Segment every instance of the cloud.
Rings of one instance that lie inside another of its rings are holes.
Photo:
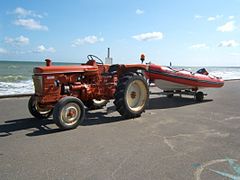
[[[32,51],[36,53],[41,53],[48,52],[53,53],[57,51],[52,47],[47,48],[43,45],[39,45],[36,50]]]
[[[9,52],[3,48],[0,48],[0,54],[7,54]]]
[[[104,40],[104,38],[100,37],[100,38],[94,35],[90,35],[92,36],[87,36],[83,38],[79,38],[73,41],[72,46],[75,47],[86,44],[94,44],[98,42],[103,42]]]
[[[218,47],[234,47],[239,46],[239,43],[237,41],[233,40],[228,40],[226,41],[221,41],[218,45]]]
[[[16,16],[16,20],[14,22],[15,25],[24,27],[25,28],[31,30],[40,30],[47,31],[48,29],[48,27],[44,25],[43,25],[38,21],[35,20],[35,18],[44,18],[42,17],[47,15],[45,12],[43,15],[35,13],[34,11],[25,9],[25,8],[20,7],[16,7],[14,11],[10,12],[6,12],[9,14],[14,14]]]
[[[33,13],[29,10],[23,9],[25,8],[18,7],[14,10],[14,14],[15,14],[21,17],[25,17],[32,14]]]
[[[218,27],[217,30],[217,31],[224,32],[231,32],[235,30],[236,29],[235,24],[235,22],[234,21],[231,21],[227,22],[227,23],[223,25]]]
[[[156,40],[161,40],[163,37],[163,33],[161,32],[147,32],[149,33],[145,33],[137,35],[132,36],[132,38],[133,38],[139,41],[143,41]]]
[[[5,39],[5,43],[13,45],[25,45],[29,44],[29,40],[30,42],[29,38],[25,37],[21,35],[22,36],[20,36],[16,38],[6,37]]]
[[[235,16],[229,16],[228,19],[231,20],[235,18]]]
[[[208,17],[207,21],[208,19],[208,21],[212,21],[216,20],[216,17]]]
[[[144,11],[140,9],[138,9],[134,12],[138,15],[144,14]]]
[[[36,14],[34,11],[25,9],[21,7],[17,7],[13,12],[13,14],[15,14],[19,17],[25,17],[30,16],[35,17],[42,18],[43,16],[39,14]]]
[[[200,15],[195,15],[194,18],[197,19],[202,19],[204,17]]]
[[[40,22],[38,22],[33,19],[18,19],[13,23],[18,26],[22,26],[26,28],[26,29],[35,30],[40,30],[47,31],[48,29],[48,27],[40,24]]]
[[[215,16],[211,16],[206,19],[209,21],[214,21],[224,16],[220,15],[217,15]]]
[[[197,49],[204,48],[208,48],[208,47],[205,43],[201,43],[199,44],[195,44],[190,46],[191,49]]]

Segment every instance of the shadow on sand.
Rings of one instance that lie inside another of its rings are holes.
[[[30,137],[35,136],[39,136],[44,135],[61,132],[64,131],[55,126],[57,128],[52,128],[54,123],[52,119],[50,118],[48,119],[38,120],[34,118],[25,118],[27,119],[22,119],[8,120],[3,123],[5,124],[0,124],[0,138],[3,137],[9,136],[16,132],[24,130],[26,130],[29,132],[25,135]],[[125,120],[127,119],[124,119],[120,116],[112,117],[106,116],[108,112],[102,111],[104,112],[94,111],[90,111],[86,113],[86,117],[83,123],[80,124],[80,126],[88,126],[107,123],[111,123]]]
[[[206,99],[201,102],[196,102],[194,98],[182,97],[177,96],[172,98],[162,97],[158,97],[149,99],[148,105],[146,109],[152,110],[155,109],[166,109],[179,107],[191,105],[195,104],[199,104],[209,102],[213,100],[211,99]]]
[[[27,130],[31,132],[25,135],[30,136],[31,136],[35,134],[37,135],[39,132],[39,135],[55,133],[61,131],[58,129],[52,129],[47,126],[54,123],[53,122],[53,121],[47,119],[39,120],[38,120],[34,118],[28,118],[24,119],[7,120],[4,124],[0,124],[0,137],[4,137],[7,136],[12,135],[12,133],[23,130]]]
[[[30,137],[34,136],[40,136],[64,131],[57,127],[53,129],[53,128],[49,127],[49,125],[54,124],[53,120],[52,119],[48,119],[38,120],[34,118],[28,118],[24,119],[7,120],[4,124],[0,124],[0,138],[8,136],[15,132],[23,130],[26,130],[31,131],[25,135]],[[129,120],[123,118],[119,115],[120,116],[111,116],[108,111],[110,111],[110,113],[115,111],[115,106],[112,106],[107,108],[107,113],[106,110],[102,111],[101,110],[89,111],[86,113],[86,117],[84,121],[81,125],[82,126],[89,126],[108,123],[112,123],[122,121]],[[196,104],[195,100],[190,98],[182,98],[178,97],[170,98],[171,99],[164,97],[156,97],[158,98],[153,98],[149,99],[149,102],[146,109],[148,110],[173,108]],[[205,103],[211,101],[213,100],[205,100],[201,103]]]

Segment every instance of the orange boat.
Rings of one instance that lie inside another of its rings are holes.
[[[222,78],[211,75],[210,76],[204,67],[196,72],[192,72],[184,69],[179,70],[171,67],[162,66],[153,64],[149,64],[148,67],[148,71],[146,74],[148,77],[150,82],[152,82],[159,88],[163,90],[163,92],[159,94],[167,95],[167,97],[173,97],[174,94],[194,96],[197,101],[199,102],[203,101],[204,96],[207,95],[202,92],[197,90],[204,88],[219,88],[223,86],[224,85],[224,81]]]
[[[223,86],[224,85],[224,81],[222,78],[211,75],[209,75],[205,68],[203,68],[194,73],[190,71],[182,69],[183,70],[179,70],[169,67],[152,64],[150,64],[149,67],[148,74],[151,81],[154,81],[155,85],[159,87],[160,89],[169,91],[176,90],[196,89],[207,88],[219,88]]]

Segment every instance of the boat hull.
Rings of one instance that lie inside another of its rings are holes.
[[[180,90],[192,89],[195,88],[195,87],[182,84],[176,83],[169,81],[159,79],[155,79],[157,80],[154,80],[154,84],[159,88],[165,91],[169,91]]]

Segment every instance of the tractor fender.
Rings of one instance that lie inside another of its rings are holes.
[[[128,64],[124,65],[120,65],[118,71],[118,77],[120,77],[126,73],[129,72],[136,72],[140,71],[142,72],[146,72],[148,69],[147,65],[143,64]]]
[[[125,64],[127,65],[123,65],[126,70],[131,69],[136,69],[147,70],[147,65],[143,64]]]

